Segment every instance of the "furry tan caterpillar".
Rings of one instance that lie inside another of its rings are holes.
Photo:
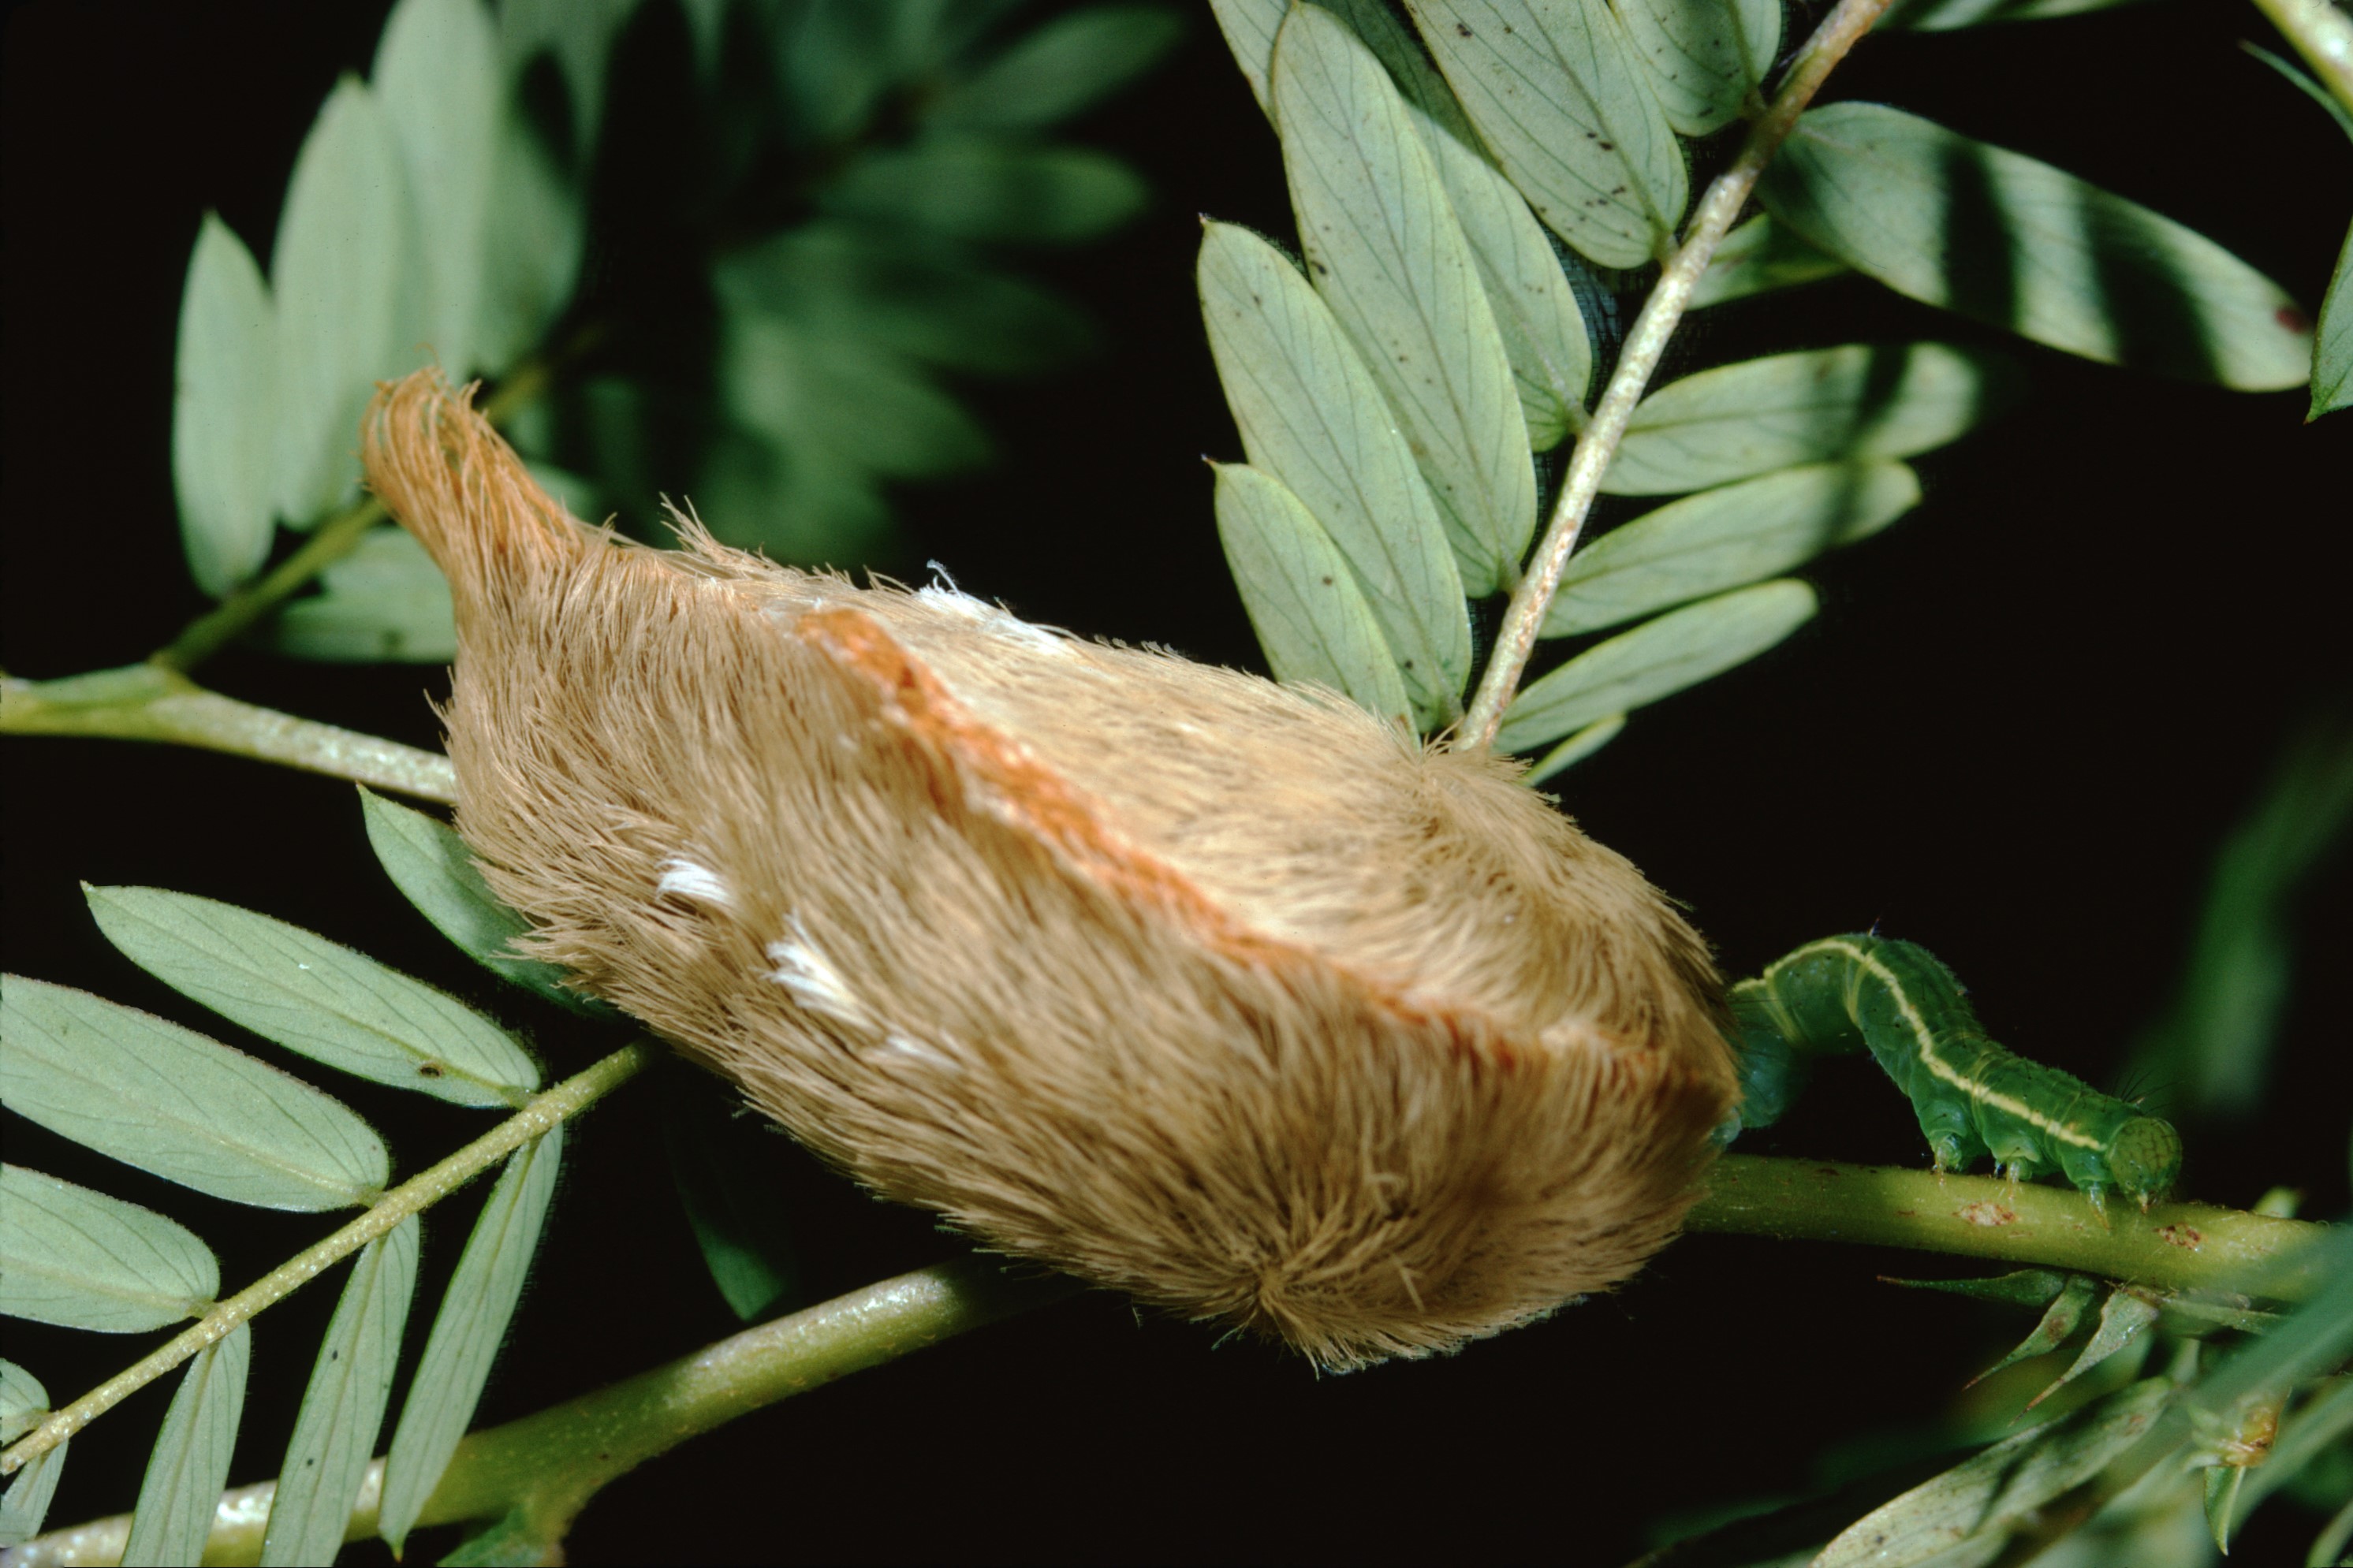
[[[1625,859],[1585,838],[1496,760],[1424,747],[1333,695],[1044,630],[949,589],[859,588],[723,548],[690,524],[681,552],[635,547],[567,516],[460,397],[428,371],[380,390],[364,437],[370,483],[448,575],[460,634],[447,734],[459,781],[458,825],[496,891],[536,924],[531,949],[720,1072],[812,1149],[885,1196],[934,1209],[979,1241],[1178,1311],[1275,1335],[1333,1368],[1440,1350],[1530,1320],[1630,1274],[1674,1233],[1736,1089],[1712,969],[1700,941]]]

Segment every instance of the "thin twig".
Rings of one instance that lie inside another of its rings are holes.
[[[49,734],[144,741],[199,747],[339,777],[444,804],[455,801],[455,772],[447,758],[434,752],[249,704],[205,689],[172,670],[149,663],[49,681],[29,681],[0,675],[0,733]]]
[[[535,1098],[492,1131],[382,1196],[366,1213],[206,1312],[196,1323],[123,1371],[48,1417],[0,1455],[0,1475],[10,1473],[72,1436],[132,1393],[218,1341],[343,1258],[459,1189],[508,1155],[601,1099],[658,1058],[658,1047],[638,1042],[617,1051]]]
[[[1667,263],[1628,334],[1611,378],[1577,444],[1544,539],[1527,574],[1514,591],[1474,700],[1452,744],[1456,750],[1482,751],[1491,746],[1534,648],[1569,555],[1630,419],[1718,244],[1736,220],[1758,178],[1830,72],[1884,11],[1890,0],[1841,0],[1792,63],[1768,109],[1752,126],[1736,161],[1710,184],[1694,211],[1683,243]]]

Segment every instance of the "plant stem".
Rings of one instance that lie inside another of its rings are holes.
[[[493,1130],[384,1195],[361,1216],[298,1255],[231,1298],[217,1303],[189,1329],[69,1405],[56,1411],[0,1456],[0,1474],[12,1473],[32,1458],[66,1440],[128,1395],[161,1376],[411,1215],[442,1200],[511,1153],[599,1100],[657,1059],[659,1047],[642,1042],[625,1047],[538,1096]]]
[[[2288,1301],[2306,1299],[2320,1284],[2317,1263],[2305,1253],[2327,1227],[2200,1205],[2167,1204],[2143,1215],[2124,1205],[2110,1209],[2105,1226],[2080,1192],[1996,1179],[1801,1160],[1728,1154],[1720,1158],[1707,1179],[1708,1194],[1686,1218],[1687,1230],[1898,1247],[2065,1268],[2158,1287],[2254,1293]]]
[[[527,1539],[552,1548],[599,1489],[648,1459],[748,1412],[1067,1295],[1080,1288],[1065,1278],[1019,1279],[981,1259],[965,1259],[888,1279],[733,1336],[670,1363],[463,1440],[417,1523],[421,1527],[483,1520],[512,1521]],[[119,1563],[131,1519],[122,1515],[43,1535],[9,1557],[10,1568],[59,1568]],[[265,1482],[224,1493],[203,1558],[208,1565],[257,1563],[276,1482]],[[371,1465],[346,1531],[346,1541],[375,1533],[382,1459]]]
[[[2256,5],[2318,76],[2333,98],[2349,112],[2353,112],[2353,18],[2328,4],[2328,0],[2253,0]]]
[[[1491,746],[1538,637],[1546,614],[1609,462],[1716,247],[1734,223],[1760,174],[1831,70],[1885,9],[1890,0],[1841,0],[1789,67],[1771,104],[1752,126],[1735,162],[1714,180],[1694,211],[1683,245],[1667,262],[1627,336],[1612,375],[1576,447],[1546,531],[1525,576],[1514,590],[1473,701],[1453,743],[1455,749],[1479,751]]]
[[[150,663],[45,682],[0,676],[0,733],[79,735],[185,744],[236,754],[352,780],[446,805],[455,799],[455,775],[448,761],[437,753],[251,705],[206,690],[173,670]]]

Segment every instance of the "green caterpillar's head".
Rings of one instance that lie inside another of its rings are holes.
[[[2168,1121],[2152,1117],[2135,1117],[2119,1126],[2108,1151],[2109,1170],[2116,1189],[2135,1200],[2142,1210],[2169,1192],[2179,1173],[2182,1152],[2179,1134]]]

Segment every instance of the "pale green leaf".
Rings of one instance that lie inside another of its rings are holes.
[[[481,0],[400,0],[385,23],[374,66],[373,85],[396,133],[414,204],[428,287],[424,338],[446,372],[458,379],[473,370],[503,369],[480,358],[477,332],[480,297],[486,279],[486,245],[497,159],[497,125],[503,109],[503,83],[495,29]]]
[[[462,839],[448,825],[427,814],[361,788],[365,831],[381,865],[401,892],[431,924],[469,956],[501,977],[576,1010],[603,1013],[610,1011],[564,984],[565,973],[560,966],[515,955],[512,943],[533,929],[522,916],[496,899]]]
[[[452,605],[446,578],[412,535],[398,526],[387,524],[370,530],[353,552],[322,570],[319,593],[292,601],[266,625],[257,641],[280,654],[319,661],[448,663],[455,656],[457,644]]]
[[[501,53],[510,77],[517,75],[542,50],[552,50],[570,98],[575,146],[583,154],[596,143],[600,127],[608,58],[615,36],[637,7],[639,0],[500,0],[498,14]]]
[[[11,1479],[5,1493],[0,1493],[0,1547],[18,1546],[38,1534],[58,1482],[70,1442],[62,1442],[32,1459]]]
[[[1414,35],[1384,0],[1313,0],[1318,8],[1341,21],[1380,60],[1407,102],[1473,149],[1482,144],[1455,96]],[[1281,26],[1291,10],[1291,0],[1210,0],[1223,33],[1261,108],[1271,113],[1269,99],[1274,51]]]
[[[1209,0],[1212,14],[1237,63],[1262,110],[1269,104],[1269,82],[1275,38],[1290,10],[1292,0]]]
[[[1321,684],[1345,694],[1369,711],[1402,726],[1410,719],[1410,703],[1397,664],[1344,556],[1300,500],[1272,477],[1243,465],[1216,465],[1216,510],[1226,557],[1271,667],[1279,680]]]
[[[126,1568],[194,1568],[203,1557],[227,1476],[243,1407],[250,1352],[250,1325],[241,1323],[226,1336],[196,1353],[186,1364],[149,1460],[120,1562]]]
[[[1251,466],[1279,480],[1304,507],[1347,562],[1405,680],[1409,699],[1424,728],[1439,728],[1457,716],[1472,653],[1462,587],[1438,510],[1387,400],[1327,306],[1297,269],[1266,241],[1237,226],[1206,225],[1197,276],[1212,352]]]
[[[1768,215],[1760,214],[1729,232],[1713,253],[1709,266],[1695,285],[1689,304],[1694,310],[1764,292],[1842,275],[1852,270],[1844,263],[1800,239],[1785,227],[1774,224]]]
[[[277,310],[280,399],[276,499],[280,517],[298,528],[313,526],[354,494],[360,476],[357,450],[362,418],[376,382],[414,365],[427,324],[426,266],[396,135],[377,97],[355,78],[345,78],[330,95],[297,157],[277,233],[271,276]]]
[[[2302,385],[2311,374],[2312,326],[2279,286],[2203,236],[2042,162],[1975,141],[1919,117],[1883,105],[1848,101],[1809,112],[1761,180],[1757,195],[1772,216],[1810,242],[1903,294],[2091,359],[2253,391]]]
[[[390,1447],[382,1482],[378,1531],[397,1554],[469,1425],[517,1303],[555,1186],[565,1130],[560,1124],[511,1157],[476,1221],[431,1329]]]
[[[744,1322],[760,1319],[795,1292],[799,1274],[793,1236],[778,1197],[782,1177],[775,1157],[785,1145],[774,1124],[747,1107],[737,1090],[709,1074],[681,1065],[661,1073],[663,1136],[673,1181],[708,1270],[732,1311]]]
[[[1588,649],[1523,690],[1507,710],[1496,743],[1502,751],[1530,752],[1604,718],[1660,700],[1747,661],[1780,642],[1813,616],[1818,605],[1813,591],[1802,582],[1781,579],[1719,595],[1657,617]]]
[[[1909,456],[1952,441],[1989,412],[2000,394],[2000,361],[1938,343],[1849,346],[1782,354],[1722,366],[1672,382],[1648,395],[1633,413],[1622,446],[1601,482],[1604,491],[1616,494],[1662,494],[1695,490],[1799,464]]]
[[[1649,68],[1651,84],[1672,127],[1684,136],[1705,136],[1731,122],[1768,75],[1779,48],[1783,18],[1781,0],[1624,0],[1618,7],[1639,58]]]
[[[1896,0],[1878,26],[1880,29],[1930,31],[1950,30],[1983,24],[2052,18],[2083,14],[2127,4],[2133,0]]]
[[[300,1568],[332,1562],[343,1539],[382,1425],[415,1285],[419,1242],[419,1221],[413,1215],[360,1251],[317,1354],[279,1475],[259,1560],[264,1568]]]
[[[1917,475],[1900,462],[1878,461],[1799,467],[1695,494],[1668,504],[1613,530],[1571,556],[1542,632],[1552,637],[1594,631],[1679,604],[1785,573],[1824,551],[1867,538],[1919,503]]]
[[[389,1156],[381,1140],[364,1121],[335,1100],[272,1067],[167,1021],[77,990],[9,974],[0,994],[0,1099],[12,1110],[72,1141],[155,1174],[227,1200],[271,1208],[315,1212],[370,1202],[389,1178]]]
[[[2030,1400],[2025,1408],[2031,1409],[2063,1387],[2134,1344],[2160,1317],[2160,1309],[2154,1301],[2122,1288],[2112,1289],[2103,1303],[2093,1333],[2065,1372]]]
[[[256,1033],[337,1070],[469,1106],[512,1106],[540,1084],[539,1069],[508,1034],[446,994],[302,929],[235,906],[160,889],[87,888],[86,896],[103,933],[132,961],[186,995]]]
[[[1293,197],[1313,279],[1387,395],[1445,521],[1466,591],[1483,597],[1514,576],[1535,523],[1535,473],[1513,374],[1468,246],[1409,112],[1377,59],[1330,12],[1302,5],[1277,40],[1272,95]]]
[[[1147,193],[1142,178],[1124,163],[1092,149],[1018,143],[987,138],[940,137],[909,147],[871,151],[821,193],[820,206],[834,214],[904,224],[965,240],[1053,245],[1092,239],[1120,226],[1144,210]]]
[[[11,1444],[40,1424],[48,1415],[48,1397],[43,1384],[26,1369],[14,1363],[0,1358],[0,1445]]]
[[[218,1266],[210,1249],[187,1229],[154,1212],[22,1166],[0,1165],[0,1314],[104,1332],[140,1332],[198,1315],[209,1308],[218,1289]]]
[[[1650,262],[1668,250],[1690,193],[1683,155],[1615,10],[1586,0],[1409,0],[1419,29],[1461,103],[1505,172],[1547,226],[1580,253],[1604,267],[1632,268]]]
[[[1096,104],[1157,61],[1180,37],[1184,26],[1178,12],[1164,5],[1106,5],[1091,6],[1045,23],[1002,52],[965,82],[943,95],[924,118],[934,126],[952,129],[1032,130],[1056,123]]]
[[[914,237],[846,220],[824,219],[788,229],[760,245],[725,256],[713,269],[713,287],[723,305],[787,320],[797,329],[824,335],[860,338],[919,362],[955,370],[997,374],[1027,374],[1061,363],[1092,345],[1093,330],[1071,306],[1041,288],[975,264],[960,247],[917,243]]]
[[[519,109],[510,101],[501,110],[494,133],[493,195],[481,244],[481,273],[474,341],[478,363],[492,371],[505,371],[538,343],[569,300],[584,247],[585,222],[579,193],[561,174]]]
[[[722,317],[718,374],[721,395],[735,423],[766,437],[789,451],[808,446],[878,476],[904,479],[931,477],[976,466],[989,457],[988,440],[959,402],[900,357],[874,342],[815,332],[762,311],[734,309]]]
[[[1973,1540],[1998,1545],[2047,1503],[2093,1477],[2145,1435],[2165,1408],[2174,1390],[2168,1379],[2152,1378],[2123,1389],[2065,1417],[1998,1442],[1957,1466],[1867,1514],[1830,1542],[1814,1561],[1815,1568],[1908,1568]]]
[[[2322,306],[2314,350],[2312,391],[2308,419],[2353,405],[2353,229],[2349,229]]]
[[[272,541],[278,430],[278,343],[275,311],[267,284],[243,242],[215,214],[204,218],[188,268],[180,312],[174,366],[173,466],[184,549],[196,585],[210,596],[220,597],[259,571]]]
[[[1541,784],[1593,754],[1615,739],[1626,726],[1625,714],[1609,714],[1585,726],[1555,748],[1533,766],[1521,782],[1532,786]]]

